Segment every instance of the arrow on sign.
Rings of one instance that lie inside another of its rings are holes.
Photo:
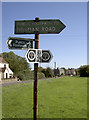
[[[6,42],[7,45],[9,49],[24,49],[33,48],[33,41],[34,39],[20,38],[13,37],[9,37],[7,41]]]
[[[9,40],[8,43],[11,48],[12,46],[12,40]]]
[[[15,21],[15,34],[57,34],[61,32],[66,26],[58,19],[54,20],[53,18],[53,20],[49,19],[50,20],[29,20],[19,21]]]

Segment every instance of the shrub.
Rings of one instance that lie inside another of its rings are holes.
[[[46,77],[53,77],[53,71],[49,66],[46,70],[46,75],[45,73]]]
[[[84,65],[80,67],[79,70],[80,77],[89,77],[89,65]]]
[[[32,71],[21,71],[15,74],[15,76],[16,76],[21,80],[30,80],[34,79],[34,72]]]
[[[41,72],[38,72],[38,78],[40,79],[44,79],[45,78],[45,74]]]

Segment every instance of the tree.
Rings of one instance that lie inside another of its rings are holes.
[[[29,63],[27,63],[26,59],[17,55],[15,55],[12,51],[8,53],[6,52],[2,53],[3,59],[4,57],[5,61],[7,61],[9,64],[10,69],[13,71],[15,76],[17,76],[22,79],[23,77],[24,79],[25,74],[29,72],[31,69],[29,65]]]
[[[5,52],[2,54],[4,59],[8,62],[11,69],[14,73],[18,73],[17,72],[25,70],[26,72],[26,70],[30,70],[31,69],[29,65],[25,59],[26,58],[21,57],[17,55],[15,55],[12,51],[8,53]]]
[[[65,67],[61,67],[62,70],[63,68],[66,73],[66,68]]]
[[[41,72],[38,72],[38,79],[44,79],[45,78],[45,74]]]
[[[48,66],[45,72],[45,76],[48,77],[53,77],[53,70],[49,67]]]
[[[38,72],[42,72],[44,68],[40,67],[38,67]]]
[[[87,67],[86,72],[88,78],[89,76],[89,65],[87,65]]]
[[[89,65],[82,65],[84,66],[80,66],[79,71],[80,77],[89,77]]]

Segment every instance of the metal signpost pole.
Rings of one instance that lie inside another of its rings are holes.
[[[33,115],[33,120],[37,120],[37,116],[38,106],[38,63],[34,63],[34,113],[33,111],[34,117]],[[39,49],[39,34],[35,34],[35,49]],[[35,18],[36,21],[40,20],[38,19],[40,18]]]

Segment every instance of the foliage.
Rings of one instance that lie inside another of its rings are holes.
[[[54,77],[58,76],[59,78],[60,74],[59,68],[56,69],[53,69],[54,76],[53,74]]]
[[[14,76],[16,76],[21,80],[29,80],[34,79],[34,71],[30,71],[31,69],[29,65],[25,59],[26,58],[21,57],[17,55],[15,55],[12,51],[8,53],[5,52],[2,54],[4,59],[9,63],[9,66],[14,73]],[[45,69],[41,67],[39,67],[38,70],[38,78],[41,79],[47,77],[53,77],[53,73],[52,69],[48,67],[49,68]]]
[[[45,76],[46,78],[46,69],[44,69],[41,71]]]
[[[79,69],[75,69],[76,75],[79,76]]]
[[[26,59],[17,55],[15,55],[12,51],[8,53],[5,52],[2,54],[4,59],[8,62],[11,69],[14,73],[16,73],[23,70],[28,70],[32,69],[30,68],[28,63],[27,63]]]
[[[89,77],[89,65],[84,65],[80,67],[79,70],[80,77]]]
[[[57,77],[60,77],[60,74],[57,74]]]
[[[39,73],[42,73],[41,77],[43,75],[43,78],[46,77],[46,69],[43,68],[41,67],[38,68],[38,71]],[[39,75],[40,75],[40,74]]]
[[[38,72],[40,72],[44,74],[46,78],[47,77],[53,77],[54,73],[53,75],[53,70],[49,67],[48,67],[45,69],[41,67],[39,67],[38,70]],[[43,75],[43,77],[44,77],[44,76]]]
[[[42,67],[38,67],[38,72],[42,72],[44,68]]]
[[[16,74],[16,75],[19,79],[20,80],[33,80],[34,78],[34,72],[32,71],[21,71]]]
[[[45,76],[48,77],[53,77],[53,70],[49,67],[48,66],[45,72]]]
[[[66,68],[65,67],[61,67],[62,70],[63,68],[66,73]]]
[[[45,78],[45,74],[41,72],[38,72],[38,79],[44,79]]]
[[[23,72],[18,72],[18,74],[17,74],[20,80],[34,80],[34,71],[26,71],[25,73]],[[45,76],[42,72],[38,72],[38,79],[44,79],[45,77]]]
[[[29,79],[28,74],[31,69],[29,65],[30,64],[26,62],[28,61],[24,60],[26,59],[17,55],[15,55],[12,51],[8,53],[6,52],[2,53],[3,57],[5,60],[6,61],[10,64],[9,65],[10,69],[14,72],[14,75],[19,77],[21,80],[24,79],[28,79],[28,77]]]

